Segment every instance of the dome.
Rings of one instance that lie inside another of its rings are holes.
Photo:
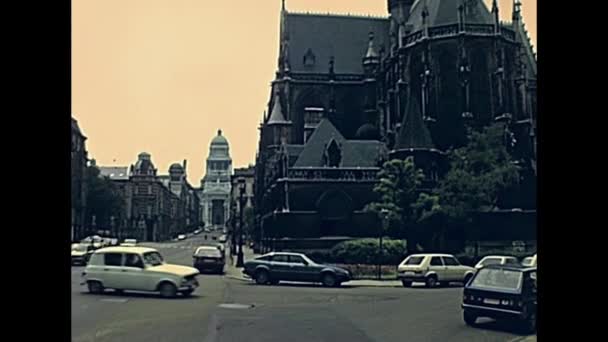
[[[155,174],[155,169],[153,164],[151,160],[151,155],[145,152],[138,154],[138,160],[135,165],[135,172],[138,174]]]
[[[223,136],[222,137],[222,133],[221,129],[219,130],[218,131],[218,135],[212,139],[211,144],[212,145],[228,145],[228,143],[227,139]]]
[[[178,163],[175,163],[171,165],[169,169],[169,173],[184,173],[184,169],[182,165]]]
[[[369,123],[367,123],[359,127],[359,128],[356,133],[356,139],[367,140],[378,140],[379,136],[377,128],[373,125]]]

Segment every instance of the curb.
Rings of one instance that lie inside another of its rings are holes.
[[[376,287],[397,288],[401,288],[404,286],[400,285],[396,285],[376,284],[362,284],[350,283],[348,282],[344,284],[347,287]],[[235,275],[225,274],[224,277],[227,278],[241,281],[246,282],[251,282],[252,280],[247,278],[236,276]]]

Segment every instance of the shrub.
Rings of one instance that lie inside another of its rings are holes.
[[[365,239],[351,240],[340,243],[332,248],[330,252],[330,260],[336,263],[347,264],[362,264],[373,265],[379,262],[385,265],[396,265],[400,263],[407,254],[407,246],[404,240],[383,239],[383,254],[381,259],[379,255],[379,243],[378,239],[367,238]]]

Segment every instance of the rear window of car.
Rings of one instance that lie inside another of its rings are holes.
[[[483,268],[485,269],[480,269],[471,283],[471,286],[482,288],[507,289],[508,290],[518,290],[521,286],[522,278],[523,273],[519,271],[496,268]]]
[[[121,266],[122,264],[122,254],[118,253],[105,253],[104,256],[104,264],[107,266]]]
[[[211,248],[199,248],[196,252],[195,254],[198,256],[215,257],[220,257],[221,255],[221,253],[219,249],[214,247],[209,247]]]
[[[424,257],[422,256],[410,256],[412,257],[408,257],[403,264],[406,265],[420,265],[424,259]]]

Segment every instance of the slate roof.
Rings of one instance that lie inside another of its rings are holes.
[[[279,124],[285,124],[289,123],[285,118],[283,114],[283,112],[281,104],[280,96],[275,96],[274,103],[271,113],[271,114],[267,122],[268,125]]]
[[[293,166],[296,167],[324,167],[323,157],[326,147],[333,138],[336,141],[342,150],[342,156],[341,167],[372,167],[377,166],[377,163],[386,146],[380,141],[359,140],[346,140],[328,119],[323,118],[304,146],[297,160]]]
[[[368,50],[370,30],[375,33],[375,45],[378,49],[382,46],[389,47],[389,18],[362,17],[328,14],[315,14],[293,13],[285,12],[285,24],[286,34],[289,38],[289,63],[292,71],[302,73],[327,73],[329,69],[329,61],[331,56],[335,57],[334,71],[338,74],[363,74],[362,59]],[[305,66],[303,62],[304,58],[309,48],[316,59],[313,65]]]
[[[103,167],[98,167],[100,171],[100,175],[103,176],[110,178],[112,180],[128,180],[129,176],[128,167],[124,166],[116,167],[105,167],[101,166]]]
[[[406,26],[411,25],[413,32],[423,29],[422,18],[422,12],[426,2],[429,14],[427,19],[429,27],[452,24],[458,24],[458,7],[462,2],[459,0],[418,0],[413,5],[410,11],[410,15]],[[465,22],[469,24],[493,24],[493,16],[483,0],[465,0]]]
[[[434,148],[430,133],[426,125],[423,120],[418,99],[416,96],[409,96],[410,100],[407,104],[402,124],[398,134],[398,136],[395,147],[395,150],[414,148]]]

